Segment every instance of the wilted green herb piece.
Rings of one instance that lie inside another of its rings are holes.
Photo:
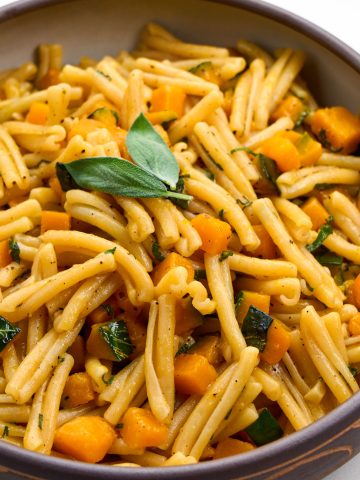
[[[324,266],[341,266],[343,262],[343,257],[340,256],[331,252],[328,252],[321,255],[316,255],[315,257],[320,264]]]
[[[270,326],[273,321],[272,317],[262,311],[251,305],[243,322],[241,329],[245,339],[247,345],[257,347],[261,353],[265,349],[267,338],[267,333]]]
[[[114,377],[115,376],[110,376],[107,380],[106,378],[106,374],[104,374],[103,376],[102,374],[102,379],[103,383],[105,383],[107,385],[111,385],[113,383]]]
[[[15,240],[14,238],[10,238],[8,243],[11,257],[14,262],[20,263],[20,248],[18,244]]]
[[[112,249],[105,250],[104,253],[107,254],[114,254],[115,252],[117,247],[113,247]]]
[[[312,253],[313,252],[317,250],[323,243],[327,238],[327,237],[333,233],[332,222],[333,224],[333,219],[332,215],[330,215],[327,220],[325,225],[323,225],[320,229],[316,238],[312,243],[306,246],[307,250]]]
[[[240,290],[236,296],[235,301],[235,312],[237,316],[240,307],[244,299],[244,292]]]
[[[328,149],[329,150],[333,153],[339,153],[342,149],[342,147],[338,148],[334,148],[330,141],[328,140],[327,133],[325,129],[321,129],[318,134],[317,136],[320,142],[323,146],[323,147]]]
[[[43,414],[40,413],[38,416],[38,426],[41,431],[43,427]]]
[[[9,427],[6,425],[5,424],[1,438],[5,438],[5,437],[9,436]]]
[[[125,359],[133,352],[134,348],[131,342],[127,327],[125,321],[120,320],[118,321],[114,321],[107,324],[99,327],[99,332],[103,339],[108,344],[117,360],[121,361]]]
[[[258,446],[264,445],[280,438],[283,436],[283,431],[279,424],[267,408],[263,408],[260,412],[258,419],[252,424],[246,428],[246,431],[251,438],[254,443]]]
[[[185,341],[180,347],[176,353],[176,357],[177,356],[181,354],[187,353],[191,347],[195,344],[195,341],[193,337],[189,336]]]
[[[152,252],[156,260],[161,261],[162,261],[165,259],[165,255],[163,254],[157,241],[154,241],[152,245]]]
[[[114,310],[112,306],[112,305],[105,303],[103,305],[102,303],[102,308],[106,311],[107,315],[111,318],[114,318]]]
[[[226,250],[225,250],[223,251],[222,251],[219,257],[219,262],[221,262],[225,260],[229,257],[233,255],[234,253],[234,252]]]
[[[354,377],[356,377],[358,373],[358,369],[354,367],[350,366],[348,367],[351,373]]]
[[[307,110],[303,110],[300,114],[295,123],[294,128],[298,128],[302,125],[309,114],[310,112]]]
[[[4,317],[0,316],[0,352],[2,351],[13,338],[21,332],[20,328],[14,325],[5,319]]]
[[[185,188],[185,183],[184,179],[190,177],[190,175],[183,175],[181,176],[180,176],[175,188],[173,191],[177,193],[184,194]],[[175,198],[171,199],[172,202],[181,208],[185,209],[189,206],[190,200],[190,196],[188,200]]]
[[[198,281],[202,279],[206,279],[206,271],[203,269],[196,269],[194,273],[194,280],[198,280]]]

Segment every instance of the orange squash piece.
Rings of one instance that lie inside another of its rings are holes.
[[[83,338],[79,334],[66,352],[73,356],[74,360],[74,364],[72,368],[71,373],[77,373],[85,370],[85,342]]]
[[[31,104],[25,120],[28,122],[33,124],[44,125],[47,123],[50,112],[50,108],[48,104],[41,102],[36,101]]]
[[[337,107],[318,109],[308,118],[307,122],[310,126],[312,131],[319,139],[325,147],[335,150],[340,150],[342,154],[349,154],[355,151],[360,142],[360,119],[344,107],[335,106]]]
[[[195,353],[202,356],[206,358],[210,364],[215,365],[219,364],[223,358],[220,347],[221,343],[220,338],[215,335],[209,335],[200,338],[189,350],[189,354]]]
[[[200,248],[207,253],[212,254],[218,254],[227,249],[231,235],[231,228],[228,223],[204,213],[202,213],[194,217],[191,221],[192,224],[199,234],[202,241],[202,245]]]
[[[215,450],[214,459],[218,459],[223,458],[230,456],[247,452],[256,448],[250,442],[246,442],[229,437],[219,442]]]
[[[280,133],[275,135],[264,142],[261,146],[261,152],[268,157],[274,160],[278,167],[281,172],[284,172],[300,168],[301,165],[299,152],[291,139]]]
[[[313,228],[314,230],[318,230],[321,226],[325,225],[329,217],[329,213],[327,211],[319,201],[319,200],[314,197],[312,197],[305,202],[301,207],[304,212],[309,216],[312,222]]]
[[[177,86],[164,85],[152,91],[151,106],[150,112],[170,111],[175,112],[179,118],[184,114],[184,107],[186,96],[184,90]]]
[[[44,210],[41,213],[41,234],[49,230],[70,230],[71,226],[71,218],[69,214],[65,212],[50,211]]]
[[[0,268],[3,268],[10,264],[13,261],[11,255],[9,247],[9,241],[8,239],[6,240],[0,241]]]
[[[93,119],[85,118],[81,118],[78,123],[74,124],[68,133],[68,140],[71,140],[74,136],[79,135],[86,140],[88,134],[102,128],[106,128],[103,123],[97,120]]]
[[[46,89],[51,86],[59,83],[59,77],[60,73],[59,69],[53,68],[52,68],[48,70],[48,72],[39,80],[38,85],[39,89]]]
[[[101,335],[99,331],[99,327],[106,325],[106,323],[96,323],[91,326],[91,331],[89,336],[86,342],[86,348],[89,353],[94,356],[101,359],[115,361],[116,359],[109,345],[105,341]]]
[[[79,406],[87,403],[95,399],[96,396],[90,376],[85,372],[78,372],[80,373],[75,373],[69,376],[67,380],[63,391],[62,402],[62,406],[65,408],[70,408]]]
[[[55,433],[54,442],[54,449],[59,452],[74,458],[74,459],[90,463],[97,463],[103,459],[116,438],[115,432],[112,426],[99,416],[80,416],[69,421],[58,428]]]
[[[241,293],[241,300],[239,305],[237,309],[237,320],[239,323],[241,325],[248,311],[250,306],[252,305],[258,309],[268,314],[270,307],[270,296],[268,295],[250,291],[242,290]]]
[[[283,357],[289,348],[291,341],[291,337],[288,329],[284,325],[283,323],[276,319],[274,319],[270,326],[267,333],[267,339],[265,349],[260,354],[260,358],[271,365],[278,363]]]
[[[159,283],[163,276],[172,269],[180,266],[186,268],[188,274],[187,279],[189,283],[194,279],[194,275],[195,271],[190,260],[182,256],[175,252],[171,252],[169,255],[156,266],[152,273],[152,278],[155,285]]]
[[[259,247],[255,250],[251,251],[252,252],[247,251],[247,254],[251,256],[258,257],[266,259],[276,259],[276,247],[271,237],[263,225],[253,225],[253,228],[260,241]]]
[[[175,334],[177,335],[184,336],[188,335],[196,328],[203,324],[203,316],[193,307],[191,297],[186,298],[177,300],[175,308],[175,317],[176,321],[175,328]]]
[[[175,358],[174,367],[175,390],[179,393],[190,395],[203,395],[206,391],[210,384],[214,382],[217,376],[217,373],[215,369],[206,358],[201,355],[195,353],[193,354],[181,354]]]
[[[275,121],[282,117],[289,117],[295,122],[297,121],[301,113],[304,111],[305,107],[302,101],[297,97],[293,95],[290,95],[283,100],[282,100],[278,107],[274,111],[271,115],[271,121]]]
[[[122,419],[123,427],[121,430],[121,435],[126,444],[134,448],[156,447],[165,442],[168,432],[167,426],[157,420],[150,410],[148,410],[141,408],[132,407],[127,410]]]
[[[111,320],[112,319],[112,315],[108,313],[107,306],[112,310],[114,311],[114,314],[117,307],[117,302],[115,298],[111,297],[103,304],[91,312],[87,317],[87,322],[92,325],[92,324],[99,323],[104,323]]]
[[[306,131],[295,143],[295,145],[300,155],[300,160],[301,166],[306,167],[312,166],[317,162],[320,157],[322,153],[322,145],[311,137]]]

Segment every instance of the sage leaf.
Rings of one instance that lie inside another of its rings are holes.
[[[126,145],[131,156],[134,162],[144,170],[155,176],[173,189],[175,189],[179,176],[179,167],[173,154],[161,137],[142,113],[141,113],[133,123],[126,137]]]
[[[128,331],[125,321],[122,320],[110,322],[98,328],[101,336],[111,349],[115,357],[119,362],[125,359],[133,352],[134,348],[131,342]]]
[[[129,197],[155,198],[162,197],[169,198],[167,197],[179,198],[187,200],[192,198],[191,196],[167,190],[166,186],[158,179],[141,168],[121,158],[115,157],[92,157],[65,163],[57,163],[56,168],[57,176],[64,191],[80,188],[98,191],[114,195]]]
[[[332,215],[330,215],[327,220],[325,225],[323,225],[320,229],[316,238],[312,243],[306,246],[307,250],[312,253],[313,252],[317,250],[323,243],[327,238],[327,237],[333,233],[333,229],[332,225],[333,219]]]
[[[4,318],[5,317],[0,316],[0,353],[14,337],[21,332],[20,328],[14,325]]]

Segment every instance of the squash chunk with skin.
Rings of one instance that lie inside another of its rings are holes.
[[[90,376],[85,372],[79,372],[69,376],[66,382],[63,393],[62,404],[64,408],[70,408],[79,406],[87,403],[95,399],[96,394],[95,393]]]
[[[312,131],[322,143],[324,147],[334,151],[338,151],[346,155],[355,151],[360,142],[360,119],[343,107],[330,107],[316,110],[309,118],[308,121]]]
[[[182,393],[188,395],[203,395],[206,391],[210,384],[214,382],[217,376],[217,373],[215,369],[204,356],[193,353],[195,354],[183,354],[176,357],[174,365],[175,388],[178,393]]]
[[[134,448],[156,447],[165,442],[168,432],[167,426],[155,418],[151,411],[142,408],[130,407],[122,418],[123,426],[121,430],[121,435],[126,444]]]

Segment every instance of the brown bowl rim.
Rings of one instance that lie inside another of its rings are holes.
[[[294,458],[300,459],[339,438],[345,433],[355,427],[354,422],[359,423],[360,391],[337,408],[306,428],[255,450],[243,454],[193,465],[162,468],[156,467],[135,468],[125,467],[118,468],[105,465],[95,465],[43,455],[23,449],[5,442],[0,442],[0,462],[19,474],[26,471],[30,475],[36,472],[40,476],[50,475],[53,480],[62,480],[66,474],[76,475],[77,479],[132,480],[166,480],[170,477],[174,480],[192,480],[203,478],[222,480],[233,478],[239,475],[243,478],[251,479],[262,473],[270,472],[274,467],[289,466]],[[204,0],[209,2],[227,5],[248,11],[276,21],[305,35],[324,47],[360,74],[360,54],[337,37],[308,20],[298,15],[261,0]],[[0,24],[10,19],[18,17],[28,12],[63,3],[69,3],[75,0],[19,0],[11,4],[0,7]],[[266,465],[266,469],[254,470],[254,465]]]

